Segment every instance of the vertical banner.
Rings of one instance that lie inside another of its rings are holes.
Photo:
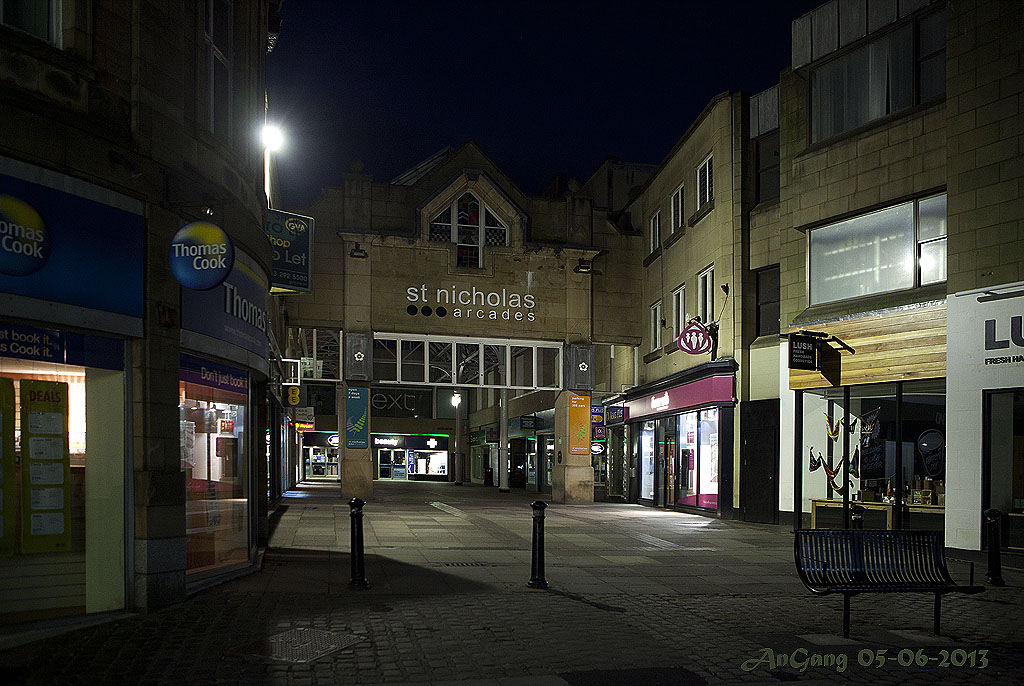
[[[569,455],[589,455],[591,451],[590,429],[591,425],[590,398],[586,396],[570,395],[569,420]]]
[[[369,447],[369,433],[368,429],[369,413],[369,387],[348,386],[346,390],[346,401],[345,405],[346,423],[345,429],[346,435],[345,448],[350,449],[365,449]]]
[[[31,553],[65,551],[71,548],[70,516],[71,511],[70,458],[68,432],[68,383],[22,380],[20,384],[22,467],[22,530],[21,553]]]
[[[0,555],[13,555],[16,535],[15,527],[16,517],[16,496],[14,440],[15,416],[14,387],[13,380],[9,378],[0,378]]]

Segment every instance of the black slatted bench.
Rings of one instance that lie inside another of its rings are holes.
[[[975,593],[985,591],[984,586],[973,586],[973,562],[971,569],[971,582],[968,586],[958,585],[947,570],[941,532],[914,530],[864,530],[800,529],[795,534],[795,561],[801,581],[815,594],[843,593],[844,599],[843,636],[849,637],[850,597],[858,593],[915,592],[934,593],[934,634],[940,634],[941,595],[954,592]]]

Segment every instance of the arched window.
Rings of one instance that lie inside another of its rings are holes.
[[[508,239],[508,230],[506,225],[483,203],[472,192],[465,192],[437,215],[433,219],[430,226],[429,241],[450,242],[457,244],[457,267],[483,267],[482,246],[506,246]]]

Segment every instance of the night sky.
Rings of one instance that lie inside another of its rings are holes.
[[[283,208],[295,210],[315,201],[324,185],[337,185],[356,157],[377,182],[385,183],[442,148],[474,139],[526,194],[536,194],[558,171],[582,180],[608,155],[630,162],[658,163],[713,95],[729,89],[756,93],[777,83],[779,71],[790,63],[790,21],[825,2],[821,0],[735,2],[621,0],[616,2],[409,0],[284,0],[282,32],[266,66],[271,120],[285,129],[286,147],[276,155]]]

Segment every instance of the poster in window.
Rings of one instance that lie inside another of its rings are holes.
[[[9,378],[0,378],[0,555],[11,555],[14,551],[16,512],[14,436],[14,421],[15,409],[13,380]]]
[[[27,477],[22,479],[22,518],[23,526],[20,553],[35,553],[65,551],[71,548],[70,514],[71,510],[70,457],[68,441],[68,383],[24,380],[20,382],[22,439],[22,468]]]

